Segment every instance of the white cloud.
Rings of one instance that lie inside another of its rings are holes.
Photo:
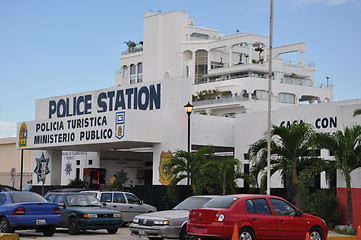
[[[0,121],[0,136],[1,138],[6,137],[12,137],[16,136],[16,129],[17,125],[16,123],[4,122]]]

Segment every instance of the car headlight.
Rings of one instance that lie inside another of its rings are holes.
[[[139,218],[135,217],[133,220],[133,223],[138,223],[139,222]]]
[[[154,225],[169,225],[170,223],[170,221],[168,220],[154,220]]]
[[[120,213],[113,214],[113,217],[116,218],[121,218],[122,216],[122,214],[121,213]]]
[[[97,214],[84,214],[83,217],[86,218],[97,218]]]

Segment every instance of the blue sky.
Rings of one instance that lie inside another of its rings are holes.
[[[268,36],[269,32],[269,0],[224,0],[220,2],[205,0],[140,0],[134,1],[112,0],[0,0],[0,137],[16,136],[16,122],[35,120],[35,100],[55,96],[105,88],[114,86],[115,73],[119,70],[119,59],[121,52],[127,48],[124,42],[130,40],[136,42],[143,40],[143,15],[150,11],[163,13],[174,10],[187,11],[197,26],[216,29],[226,35],[234,34],[236,30]],[[360,98],[361,78],[357,70],[361,65],[361,0],[274,0],[274,47],[300,42],[307,42],[306,62],[314,62],[316,67],[315,83],[326,82],[326,76],[332,76],[335,87],[334,100],[343,100]]]

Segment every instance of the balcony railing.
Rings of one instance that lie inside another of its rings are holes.
[[[143,51],[143,47],[135,47],[137,48],[128,49],[120,54],[123,55],[121,56],[126,55],[133,53],[141,52]]]
[[[234,97],[227,97],[223,98],[213,99],[198,101],[193,101],[194,106],[210,105],[219,104],[234,102],[245,101],[250,101],[250,99],[245,97],[236,96]]]

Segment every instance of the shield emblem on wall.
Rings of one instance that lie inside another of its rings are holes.
[[[125,112],[117,112],[116,115],[116,122],[115,136],[119,139],[123,138],[124,137],[125,123]]]

